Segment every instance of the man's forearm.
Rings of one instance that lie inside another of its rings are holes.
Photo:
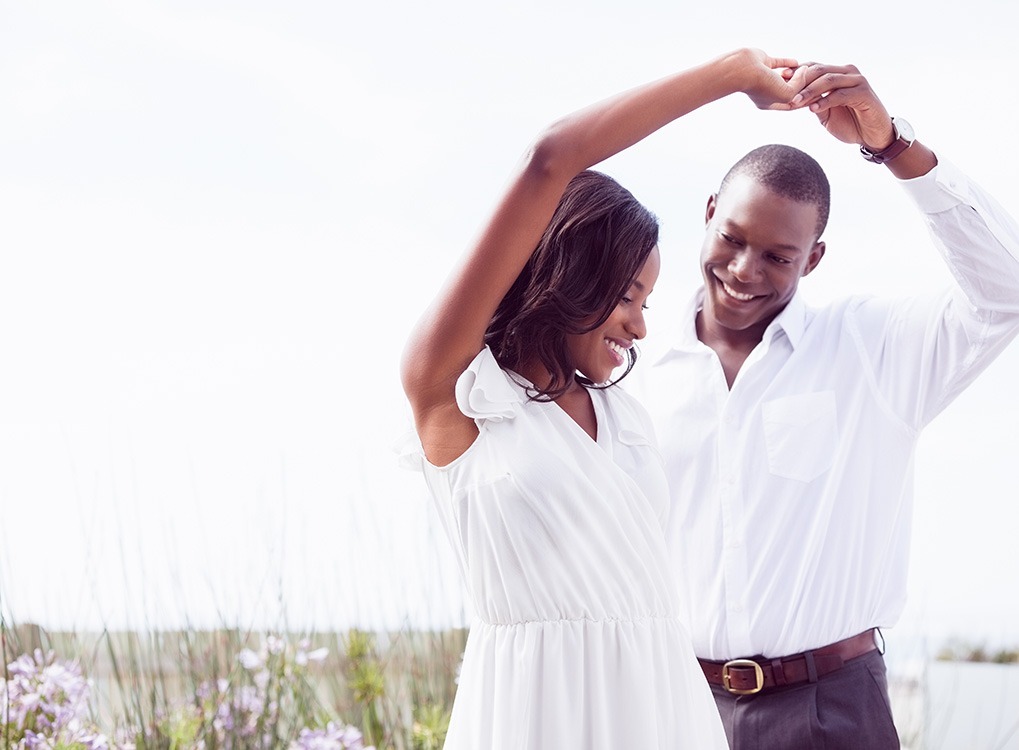
[[[938,164],[936,155],[928,148],[919,141],[915,141],[897,157],[884,163],[897,179],[910,179],[922,176],[930,172]]]

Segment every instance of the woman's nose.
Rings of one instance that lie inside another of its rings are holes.
[[[635,339],[643,339],[646,335],[646,324],[644,316],[644,309],[640,306],[635,306],[636,308],[633,314],[631,315],[627,325],[628,333]]]

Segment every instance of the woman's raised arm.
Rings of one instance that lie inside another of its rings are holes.
[[[745,92],[761,108],[788,109],[788,102],[801,88],[789,79],[796,61],[770,57],[757,50],[740,49],[693,68],[612,97],[559,120],[542,132],[523,158],[495,210],[472,245],[454,267],[442,289],[418,322],[405,347],[401,367],[402,382],[412,408],[418,433],[428,459],[441,465],[462,454],[478,434],[474,422],[460,413],[453,398],[456,380],[483,347],[484,334],[499,304],[537,246],[569,181],[577,174],[640,141],[663,126],[705,104],[735,92]]]

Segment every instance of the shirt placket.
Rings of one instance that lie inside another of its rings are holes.
[[[738,432],[740,420],[738,400],[728,390],[720,400],[717,455],[718,459],[718,495],[722,514],[722,555],[725,580],[725,599],[728,640],[731,653],[739,655],[748,655],[750,647],[750,628],[748,608],[749,579],[745,527],[745,517],[741,487]]]
[[[725,581],[725,597],[728,644],[731,653],[737,656],[748,656],[755,653],[751,636],[749,604],[750,584],[743,471],[743,443],[740,438],[742,423],[752,412],[754,375],[760,375],[758,365],[767,355],[771,347],[770,330],[743,364],[731,390],[723,386],[719,399],[718,440],[718,489],[722,515],[722,552]]]

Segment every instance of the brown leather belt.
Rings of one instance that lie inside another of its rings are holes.
[[[878,648],[876,636],[880,633],[875,629],[871,629],[854,636],[820,648],[785,657],[770,659],[759,657],[722,662],[697,659],[709,683],[723,686],[728,692],[738,695],[754,694],[766,689],[805,682],[816,682],[818,678],[842,668],[846,662]]]

